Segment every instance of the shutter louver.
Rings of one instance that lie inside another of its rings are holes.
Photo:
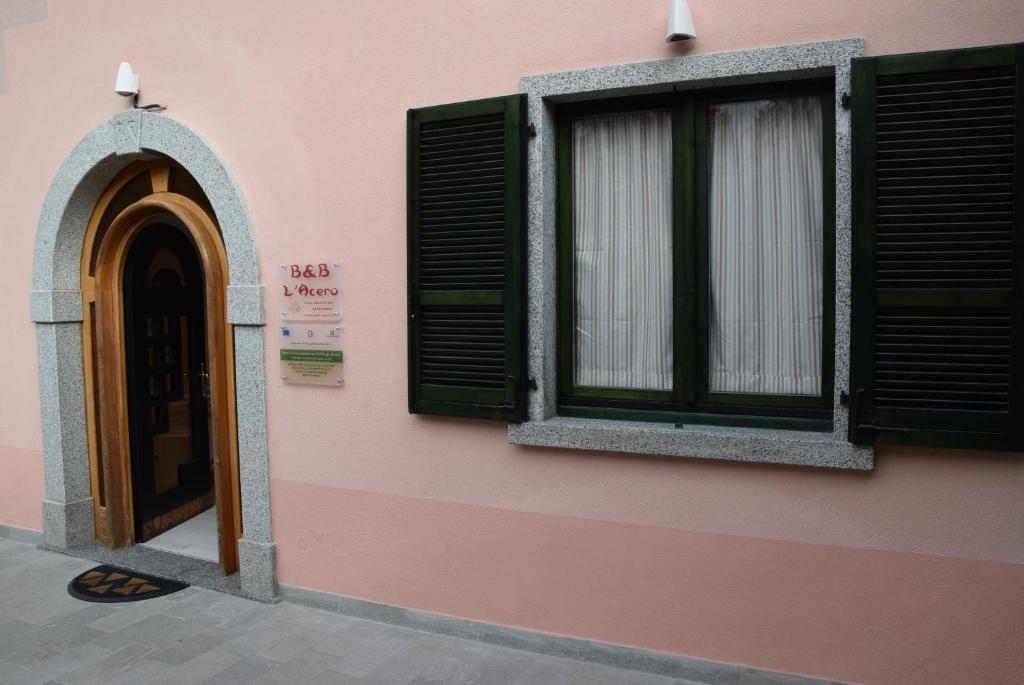
[[[1012,352],[1021,339],[1020,275],[1013,268],[1021,251],[1021,80],[1017,46],[936,53],[861,59],[854,62],[854,195],[853,320],[850,435],[854,442],[872,442],[877,439],[910,444],[998,449],[1020,449],[1020,370]]]
[[[525,387],[522,370],[525,342],[522,305],[524,276],[525,96],[512,96],[408,111],[409,411],[416,413],[521,421],[525,407]]]

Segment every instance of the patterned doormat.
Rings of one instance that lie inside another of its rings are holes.
[[[188,584],[162,578],[109,565],[101,565],[85,572],[73,579],[68,586],[68,591],[71,596],[85,601],[96,602],[127,602],[144,600],[173,593],[189,587]]]

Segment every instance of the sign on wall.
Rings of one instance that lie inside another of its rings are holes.
[[[279,298],[282,320],[292,322],[336,322],[341,320],[341,285],[340,262],[299,262],[281,265],[282,280]]]
[[[343,357],[341,341],[341,284],[340,263],[332,260],[302,260],[280,265],[281,279],[278,295],[280,324],[280,359],[282,380],[289,384],[343,385]]]

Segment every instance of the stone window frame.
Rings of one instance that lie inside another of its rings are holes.
[[[847,441],[848,413],[839,398],[848,386],[850,352],[851,146],[851,115],[842,105],[842,96],[850,92],[851,61],[865,53],[861,37],[819,42],[690,56],[522,77],[519,91],[528,95],[529,120],[537,133],[529,142],[528,175],[528,274],[527,278],[528,336],[528,376],[537,387],[529,392],[527,421],[509,424],[508,439],[511,444],[863,470],[874,468],[874,448],[854,445]],[[557,416],[556,165],[557,161],[555,104],[735,85],[762,84],[823,77],[835,77],[836,220],[835,225],[835,373],[832,432],[817,432],[777,429],[674,424]]]

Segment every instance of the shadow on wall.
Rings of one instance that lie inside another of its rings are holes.
[[[47,0],[0,0],[0,94],[6,93],[6,51],[4,38],[5,30],[42,21],[47,18]]]

